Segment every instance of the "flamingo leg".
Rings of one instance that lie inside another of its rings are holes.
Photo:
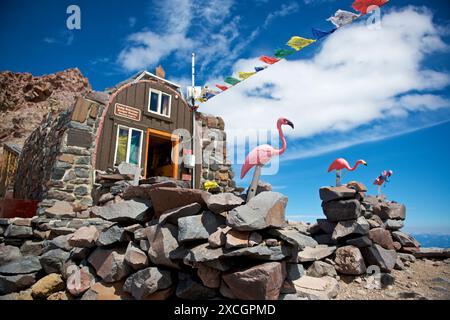
[[[261,173],[262,166],[260,165],[256,165],[255,168],[252,180],[249,191],[247,197],[247,204],[256,194],[256,192],[257,188]]]
[[[378,185],[378,197],[381,197],[381,185]]]
[[[341,170],[336,170],[336,185],[337,187],[341,186]]]

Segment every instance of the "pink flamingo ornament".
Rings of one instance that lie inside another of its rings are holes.
[[[286,148],[286,140],[284,134],[282,130],[282,125],[290,125],[294,130],[294,126],[292,122],[285,118],[279,118],[277,122],[277,127],[282,145],[281,149],[276,149],[271,146],[266,144],[258,146],[251,151],[247,156],[241,169],[241,179],[245,178],[244,177],[251,168],[256,165],[249,192],[247,198],[247,202],[255,196],[258,183],[261,174],[261,170],[263,166],[271,160],[273,156],[279,156],[285,152]]]
[[[355,171],[359,164],[362,164],[366,166],[367,166],[367,163],[363,160],[358,160],[353,167],[350,167],[349,163],[343,158],[339,158],[335,160],[334,160],[332,164],[330,166],[328,170],[328,172],[330,172],[334,170],[336,170],[336,186],[341,186],[341,170],[346,169],[349,171]]]
[[[387,170],[389,171],[384,170],[377,178],[374,182],[374,185],[377,185],[378,193],[379,198],[381,195],[381,186],[389,181],[388,179],[393,175],[393,171],[391,170]]]

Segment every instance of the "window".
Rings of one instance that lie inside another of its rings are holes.
[[[141,161],[142,147],[142,140],[143,133],[141,130],[130,128],[123,126],[119,125],[118,128],[116,142],[116,147],[114,165],[118,165],[123,162],[134,164],[140,166]]]
[[[149,97],[149,102],[148,111],[151,112],[155,113],[168,117],[170,117],[171,105],[171,95],[162,92],[157,90],[151,89],[150,88]]]

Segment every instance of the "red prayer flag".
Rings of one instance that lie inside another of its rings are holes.
[[[362,13],[363,14],[367,14],[367,9],[371,6],[376,6],[380,7],[386,4],[390,0],[354,0],[356,1],[352,4],[352,8]]]
[[[270,64],[271,65],[281,60],[273,57],[266,56],[262,56],[258,59],[261,61],[267,64]]]
[[[223,85],[216,84],[216,87],[223,91],[227,90],[229,88],[227,86],[223,86]]]

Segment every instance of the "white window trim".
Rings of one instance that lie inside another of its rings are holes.
[[[155,89],[150,88],[149,90],[148,107],[148,112],[156,114],[160,116],[166,117],[169,118],[171,117],[171,105],[172,95],[169,94]],[[168,115],[163,114],[161,109],[162,107],[162,95],[170,96],[169,97],[169,110]],[[158,95],[158,103],[157,110],[156,112],[152,110],[151,110],[150,106],[151,102],[151,93],[159,94]]]
[[[143,142],[143,130],[138,129],[122,125],[117,125],[116,141],[114,158],[114,165],[116,164],[117,156],[118,143],[119,133],[121,128],[129,130],[128,131],[127,149],[125,163],[129,163],[131,140],[132,134],[132,130],[139,131],[141,134],[140,144],[139,149],[138,166],[141,167],[142,150]]]

